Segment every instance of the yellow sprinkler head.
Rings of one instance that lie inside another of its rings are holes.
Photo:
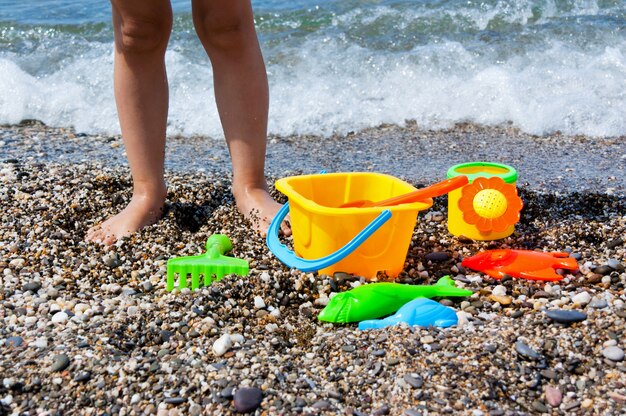
[[[484,218],[493,219],[500,217],[506,212],[508,205],[506,196],[501,192],[495,189],[483,189],[477,193],[473,199],[472,203],[475,213]]]

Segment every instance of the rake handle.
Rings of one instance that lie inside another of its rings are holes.
[[[213,259],[218,258],[228,252],[232,250],[232,244],[230,240],[226,235],[222,234],[213,234],[207,239],[206,248],[206,256]]]

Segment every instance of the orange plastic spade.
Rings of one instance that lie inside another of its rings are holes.
[[[357,208],[372,207],[391,206],[406,203],[411,203],[442,195],[468,184],[469,181],[467,176],[461,175],[437,183],[405,194],[379,201],[363,200],[350,201],[339,206],[340,208],[359,207]]]

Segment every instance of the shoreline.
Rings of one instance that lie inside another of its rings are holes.
[[[626,205],[622,157],[626,153],[622,138],[598,139],[553,136],[537,138],[502,130],[466,126],[445,132],[423,132],[395,127],[380,128],[340,138],[271,138],[268,149],[269,178],[308,172],[364,169],[392,173],[417,185],[440,179],[461,154],[441,150],[477,143],[465,157],[495,158],[506,139],[507,153],[496,160],[516,167],[520,173],[518,188],[526,207],[512,237],[493,242],[464,241],[447,234],[445,198],[437,198],[432,208],[419,214],[403,272],[395,281],[407,284],[432,284],[448,273],[459,286],[474,291],[472,297],[442,300],[463,318],[459,325],[446,329],[403,326],[360,332],[354,324],[332,325],[316,320],[328,297],[366,280],[339,273],[329,277],[287,269],[269,251],[263,238],[251,230],[235,208],[230,190],[229,162],[223,141],[200,138],[172,138],[168,155],[187,169],[170,168],[167,173],[169,188],[167,209],[162,220],[109,248],[83,242],[87,227],[120,210],[130,196],[130,179],[119,138],[77,135],[68,129],[1,127],[2,155],[0,166],[0,267],[3,271],[0,295],[0,414],[157,414],[161,415],[238,414],[243,399],[250,401],[256,414],[498,415],[547,414],[619,414],[626,404]],[[553,285],[516,279],[495,280],[460,266],[462,258],[493,247],[569,252],[580,268]],[[165,286],[166,259],[199,253],[210,234],[226,233],[233,242],[232,256],[248,260],[251,272],[245,278],[232,275],[197,291],[167,292]],[[557,309],[585,312],[585,320],[567,325],[550,320],[544,311]],[[212,348],[226,333],[231,345],[223,354]],[[543,177],[572,168],[563,178]],[[211,157],[216,158],[201,172],[199,166]],[[201,157],[189,158],[194,149]]]
[[[273,180],[283,176],[305,173],[352,171],[374,171],[393,175],[412,183],[424,185],[444,179],[448,168],[456,164],[473,161],[489,161],[507,164],[517,169],[519,175],[518,184],[524,184],[531,189],[562,193],[577,192],[589,192],[622,196],[626,196],[626,136],[602,138],[554,134],[542,136],[529,135],[511,127],[492,127],[469,124],[458,125],[451,129],[438,131],[422,130],[416,125],[411,124],[404,127],[390,125],[376,127],[342,136],[321,137],[311,136],[269,137],[265,167],[268,178]],[[19,126],[0,126],[1,159],[14,158],[73,163],[78,162],[90,162],[104,166],[126,166],[123,142],[119,136],[78,134],[70,128],[47,127],[37,122]],[[168,138],[166,153],[166,170],[175,173],[195,171],[230,175],[231,170],[228,150],[223,139],[175,136]]]

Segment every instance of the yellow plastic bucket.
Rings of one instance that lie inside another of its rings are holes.
[[[495,240],[507,237],[514,232],[514,225],[510,225],[504,231],[498,231],[482,232],[474,225],[467,223],[463,218],[463,214],[459,206],[459,202],[464,188],[459,188],[448,193],[448,231],[455,236],[462,236],[476,240]],[[472,184],[476,178],[482,177],[487,178],[498,177],[508,184],[515,184],[518,176],[517,172],[513,167],[503,164],[488,162],[470,162],[456,165],[450,168],[447,173],[447,177],[450,178],[461,175],[467,176],[469,180],[468,186]]]
[[[432,199],[418,202],[386,207],[352,208],[339,208],[342,204],[357,200],[366,200],[377,201],[407,193],[417,189],[410,184],[392,176],[378,173],[356,172],[352,173],[331,173],[296,176],[279,179],[274,186],[289,198],[289,211],[295,254],[305,259],[316,259],[330,255],[348,244],[351,240],[384,214],[392,213],[371,235],[358,244],[356,249],[335,263],[318,270],[320,274],[330,275],[335,272],[340,271],[369,278],[376,277],[379,271],[391,277],[397,276],[403,269],[406,256],[419,211],[427,209],[432,205]]]

